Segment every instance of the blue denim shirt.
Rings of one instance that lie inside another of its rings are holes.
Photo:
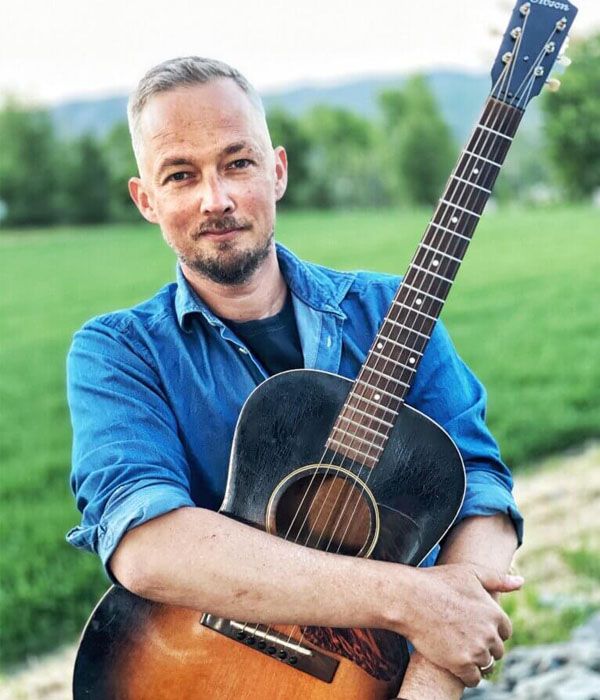
[[[165,286],[153,298],[135,307],[94,318],[75,334],[68,358],[68,396],[74,433],[71,482],[82,517],[81,524],[68,533],[67,540],[76,547],[98,553],[105,566],[125,532],[157,516],[187,505],[218,510],[224,493],[230,448],[237,417],[246,398],[268,375],[229,328],[197,297],[178,268],[176,283]],[[277,246],[281,269],[290,288],[306,367],[324,370],[354,379],[399,285],[399,277],[367,272],[339,272],[302,261],[281,245]],[[482,385],[457,355],[442,323],[437,323],[406,401],[441,424],[458,445],[467,469],[467,491],[459,517],[508,513],[521,541],[522,520],[511,494],[511,474],[501,460],[497,444],[485,424],[486,393]],[[425,566],[435,563],[438,547],[426,558]]]

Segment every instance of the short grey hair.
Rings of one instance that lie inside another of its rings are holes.
[[[221,78],[230,78],[245,92],[252,103],[264,117],[265,111],[262,101],[257,91],[245,77],[236,69],[223,62],[213,59],[191,56],[171,59],[163,62],[150,69],[142,78],[129,98],[127,110],[129,127],[134,153],[139,156],[141,142],[140,123],[141,115],[146,105],[152,96],[181,87],[205,84],[213,80]]]

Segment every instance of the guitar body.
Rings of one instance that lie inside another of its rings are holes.
[[[336,375],[313,370],[297,370],[281,373],[260,384],[242,408],[234,436],[228,482],[221,512],[235,519],[308,546],[386,561],[417,565],[445,535],[460,509],[465,489],[465,471],[458,449],[440,426],[406,404],[400,412],[375,470],[324,447],[353,383]],[[384,630],[267,627],[222,620],[201,612],[148,602],[119,587],[112,587],[98,605],[85,628],[75,666],[73,698],[101,700],[253,700],[260,698],[291,700],[330,698],[377,700],[395,696],[408,661],[407,643],[399,636]],[[273,571],[273,577],[285,577],[286,571]]]

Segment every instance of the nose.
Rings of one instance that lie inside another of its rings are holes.
[[[225,181],[217,175],[206,178],[202,185],[202,189],[200,203],[200,209],[203,214],[221,215],[233,212],[235,206]]]

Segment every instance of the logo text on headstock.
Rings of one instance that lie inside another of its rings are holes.
[[[561,10],[567,12],[570,10],[570,6],[568,4],[554,0],[530,0],[531,3],[540,5],[555,9]]]

